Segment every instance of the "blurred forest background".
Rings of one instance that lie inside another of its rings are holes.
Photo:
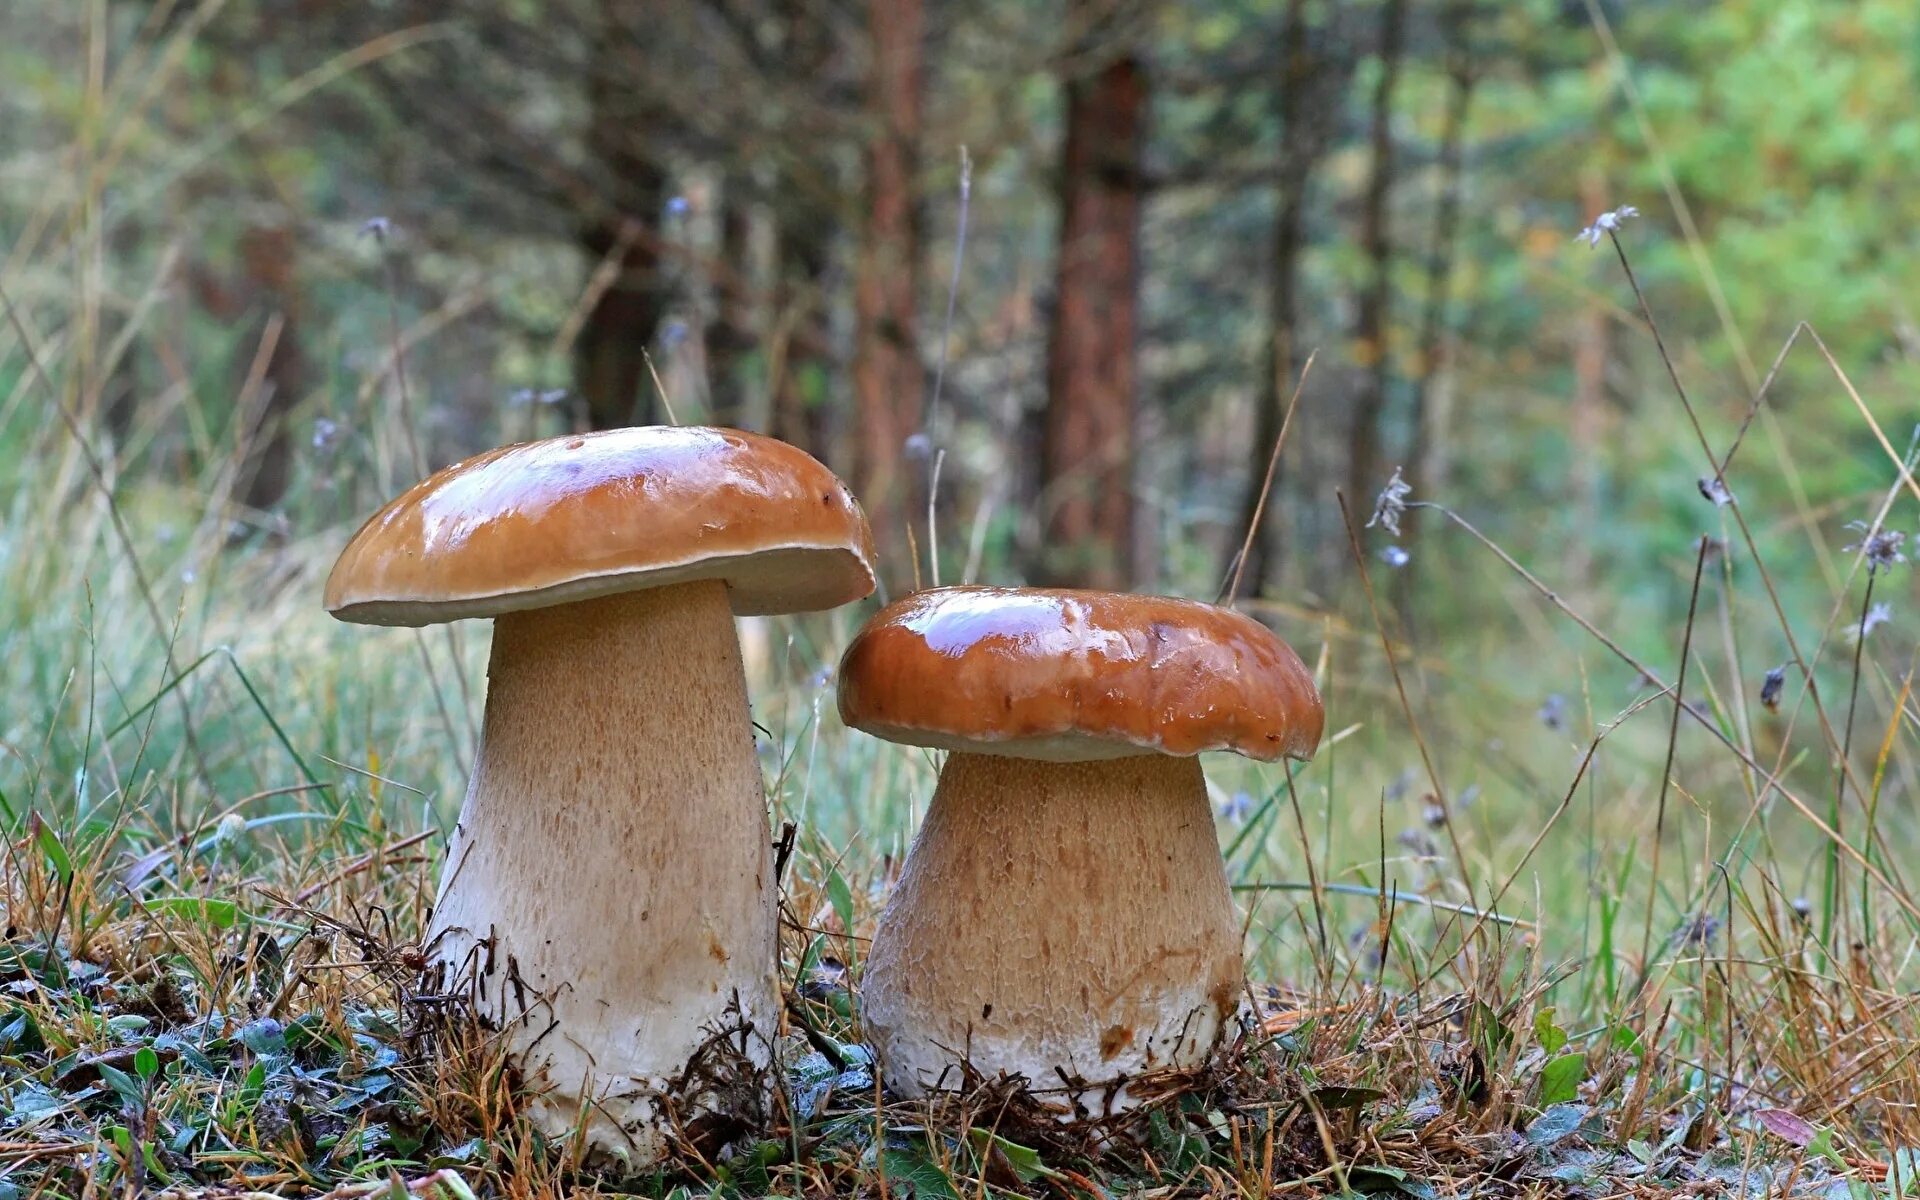
[[[886,546],[893,589],[910,581],[906,520],[923,525],[930,455],[939,457],[945,574],[1210,592],[1232,564],[1301,363],[1317,352],[1241,594],[1291,605],[1323,602],[1350,573],[1334,489],[1363,517],[1396,465],[1421,497],[1445,500],[1587,603],[1680,605],[1693,526],[1702,467],[1611,251],[1572,238],[1598,211],[1633,202],[1647,215],[1627,227],[1639,276],[1722,446],[1794,323],[1807,320],[1871,392],[1912,390],[1920,201],[1920,14],[1908,3],[1319,0],[947,4],[941,0],[399,0],[346,4],[312,0],[9,0],[0,50],[0,269],[27,310],[78,304],[111,350],[69,383],[76,412],[108,433],[127,470],[183,480],[237,452],[233,536],[293,537],[356,515],[411,478],[410,462],[374,461],[382,422],[432,467],[506,440],[668,416],[767,431],[810,449],[855,482]],[[1879,452],[1814,354],[1792,356],[1761,417],[1753,459],[1792,465],[1756,480],[1827,559],[1837,503],[1880,479]],[[1405,567],[1435,629],[1458,618],[1438,557],[1409,544]],[[15,455],[52,427],[5,414]],[[113,347],[137,319],[153,334]]]

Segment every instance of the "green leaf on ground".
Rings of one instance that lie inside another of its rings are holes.
[[[243,911],[235,901],[184,897],[163,897],[148,902],[147,906],[150,910],[220,929],[231,929],[238,924]]]
[[[1573,1101],[1578,1097],[1579,1086],[1584,1079],[1586,1062],[1585,1055],[1580,1053],[1569,1053],[1550,1060],[1541,1070],[1539,1081],[1539,1101],[1542,1106],[1550,1106]]]
[[[912,1195],[923,1200],[961,1200],[951,1179],[943,1169],[927,1157],[919,1146],[887,1149],[881,1158],[890,1185],[906,1187]]]

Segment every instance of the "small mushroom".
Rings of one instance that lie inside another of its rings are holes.
[[[427,950],[440,991],[466,996],[503,1030],[523,1074],[552,1086],[535,1110],[544,1132],[563,1140],[583,1126],[592,1156],[642,1167],[665,1154],[672,1134],[725,1126],[765,1105],[770,1045],[782,1013],[776,983],[776,891],[760,765],[756,758],[734,615],[828,609],[872,591],[871,538],[861,511],[839,479],[801,450],[731,429],[651,427],[551,439],[491,451],[441,471],[388,504],[353,536],[326,583],[325,608],[341,621],[417,626],[466,618],[495,618],[482,739],[440,883]]]
[[[1238,1002],[1244,976],[1240,932],[1197,754],[1223,749],[1261,760],[1311,756],[1325,719],[1311,675],[1294,652],[1262,625],[1234,611],[1189,601],[1078,591],[960,587],[920,592],[881,611],[856,635],[841,664],[838,699],[844,723],[890,741],[948,750],[933,800],[874,936],[860,990],[864,1024],[890,1088],[908,1098],[963,1087],[969,1077],[1023,1077],[1030,1093],[1067,1100],[1077,1115],[1105,1115],[1133,1104],[1126,1084],[1146,1072],[1196,1066],[1212,1051]]]

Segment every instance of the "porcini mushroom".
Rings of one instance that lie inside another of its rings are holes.
[[[1023,1077],[1028,1091],[1078,1116],[1104,1116],[1136,1101],[1127,1084],[1147,1072],[1194,1067],[1211,1052],[1238,1003],[1243,977],[1241,938],[1197,754],[1224,749],[1263,761],[1312,755],[1325,719],[1310,673],[1294,652],[1265,627],[1237,612],[1191,601],[1079,591],[958,587],[918,592],[881,611],[855,636],[840,667],[838,707],[845,724],[890,741],[950,751],[921,829],[878,924],[860,988],[864,1025],[890,1088],[907,1097],[960,1088],[972,1077]]]
[[[562,1139],[583,1127],[591,1156],[643,1166],[667,1152],[670,1133],[720,1128],[760,1107],[780,1005],[776,982],[776,897],[766,811],[733,615],[826,609],[869,594],[873,586],[871,536],[857,503],[836,476],[798,448],[732,429],[647,427],[558,438],[497,449],[444,469],[392,501],[355,533],[326,582],[325,608],[341,621],[416,626],[467,618],[495,618],[482,738],[441,878],[427,949],[442,990],[467,996],[502,1029],[523,1073],[552,1087],[535,1107],[544,1132]]]

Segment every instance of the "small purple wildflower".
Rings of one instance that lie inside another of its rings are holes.
[[[1760,692],[1760,701],[1765,708],[1773,712],[1778,711],[1783,691],[1786,673],[1785,664],[1771,668],[1766,672]]]
[[[1417,858],[1429,860],[1438,858],[1440,853],[1439,848],[1433,839],[1422,830],[1409,828],[1401,831],[1397,836],[1398,843],[1407,849]]]
[[[1858,625],[1850,630],[1850,640],[1859,641],[1869,636],[1875,628],[1891,619],[1891,608],[1889,603],[1874,603]]]
[[[1870,573],[1877,574],[1881,571],[1908,562],[1902,546],[1907,535],[1902,531],[1892,530],[1870,526],[1864,522],[1849,522],[1848,528],[1861,530],[1862,541],[1844,548],[1848,552],[1859,551],[1867,562]]]
[[[1381,550],[1379,554],[1380,560],[1391,567],[1398,568],[1409,564],[1411,556],[1408,551],[1398,545],[1388,545]]]
[[[1698,487],[1702,496],[1718,507],[1723,507],[1733,502],[1733,497],[1723,478],[1717,475],[1702,477],[1698,480]]]
[[[1567,702],[1564,696],[1557,692],[1549,695],[1537,713],[1538,717],[1547,728],[1558,731],[1565,728]]]
[[[1586,241],[1590,247],[1597,247],[1603,237],[1615,234],[1624,220],[1639,216],[1638,209],[1631,205],[1624,205],[1600,215],[1589,226],[1576,233],[1576,241]]]
[[[1401,468],[1396,467],[1387,484],[1378,497],[1374,511],[1366,526],[1370,528],[1379,525],[1395,537],[1403,536],[1400,523],[1407,509],[1412,486],[1403,479]]]
[[[1714,915],[1702,912],[1691,917],[1676,931],[1673,941],[1675,946],[1680,948],[1703,949],[1710,947],[1716,941],[1722,922]]]

